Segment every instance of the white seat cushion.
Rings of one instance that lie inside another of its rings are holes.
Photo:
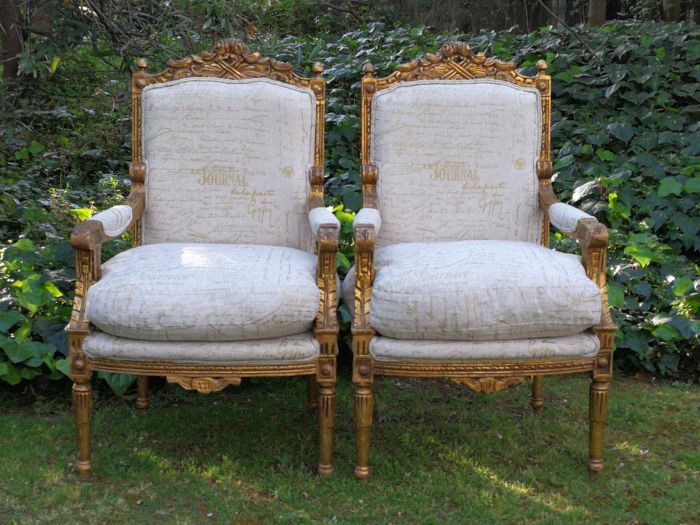
[[[316,284],[317,256],[296,249],[276,246],[211,244],[173,244],[148,245],[128,250],[116,256],[103,265],[103,277],[89,289],[86,309],[89,320],[102,331],[119,337],[156,341],[228,341],[273,338],[303,333],[310,329],[319,307],[320,294]]]
[[[383,361],[436,361],[443,362],[510,359],[517,360],[560,358],[592,358],[596,356],[600,346],[598,337],[587,332],[575,335],[553,338],[538,338],[492,341],[433,341],[396,339],[378,336],[371,339],[369,349],[371,354],[375,359]]]
[[[479,341],[555,337],[578,334],[599,322],[601,315],[601,297],[599,288],[586,275],[578,256],[553,251],[536,244],[516,241],[458,241],[454,242],[397,244],[377,249],[375,255],[376,274],[372,290],[370,309],[370,323],[381,335],[401,339]],[[346,302],[351,301],[354,278],[354,268],[342,286]]]
[[[249,341],[197,341],[191,342],[149,341],[120,338],[99,331],[85,338],[83,348],[86,354],[92,358],[141,361],[161,361],[200,364],[239,364],[250,363],[283,364],[313,361],[319,356],[319,344],[310,332],[287,337]]]

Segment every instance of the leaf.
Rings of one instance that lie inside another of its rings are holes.
[[[679,297],[685,294],[689,290],[693,287],[693,282],[691,278],[687,277],[683,277],[675,280],[673,284],[672,293]]]
[[[616,283],[610,282],[607,286],[608,297],[609,305],[614,308],[618,309],[624,307],[624,287]]]
[[[56,369],[63,373],[65,376],[70,377],[70,364],[69,359],[65,358],[62,358],[55,361],[55,365]]]
[[[596,151],[596,155],[600,160],[605,161],[615,161],[615,154],[607,149],[599,148]]]
[[[616,138],[620,140],[626,144],[628,144],[634,134],[634,130],[629,124],[625,123],[612,123],[607,126],[607,130]]]
[[[681,357],[677,354],[673,354],[667,353],[662,355],[659,361],[659,366],[662,370],[667,371],[674,373],[678,372],[678,365]]]
[[[642,245],[630,245],[625,248],[624,251],[625,254],[630,256],[640,264],[643,269],[653,260],[654,253],[649,247]]]
[[[674,177],[665,177],[661,182],[657,194],[661,197],[665,197],[672,194],[676,195],[680,195],[684,186]]]
[[[115,393],[120,396],[123,395],[134,382],[136,380],[136,376],[103,372],[98,372],[98,376],[104,379]]]
[[[78,220],[83,221],[89,219],[92,215],[92,209],[90,208],[80,208],[78,209],[74,209],[68,210],[75,215]]]
[[[26,148],[21,148],[21,149],[15,152],[14,156],[16,160],[28,160],[29,158],[29,150]]]
[[[680,335],[676,329],[672,325],[668,324],[664,324],[657,327],[651,332],[654,336],[667,342],[672,341],[675,339],[679,338]]]
[[[41,153],[45,149],[43,145],[43,144],[33,140],[30,145],[29,148],[29,152],[35,155],[36,154]]]
[[[656,52],[656,56],[658,60],[662,61],[664,60],[666,55],[666,51],[664,47],[659,47]]]
[[[683,187],[686,192],[691,194],[696,193],[700,193],[700,177],[696,177],[690,179],[686,181]]]
[[[15,310],[7,310],[3,311],[0,311],[0,331],[4,332],[8,330],[21,321],[25,319],[25,318],[19,311]]]

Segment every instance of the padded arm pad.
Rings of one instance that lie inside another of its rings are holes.
[[[308,216],[309,221],[314,237],[317,237],[319,229],[322,225],[331,225],[337,227],[337,232],[339,235],[340,223],[333,213],[326,208],[322,207],[318,207],[310,210]]]
[[[132,220],[132,208],[127,205],[118,205],[92,216],[89,220],[99,222],[102,224],[105,234],[109,237],[118,237],[126,231]]]
[[[595,219],[594,217],[568,204],[558,202],[553,204],[549,208],[548,213],[551,224],[560,231],[566,233],[571,233],[575,231],[579,220],[584,219]]]
[[[353,231],[360,225],[370,225],[374,226],[375,234],[376,236],[380,231],[382,222],[379,210],[372,208],[362,208],[355,216],[353,223]]]

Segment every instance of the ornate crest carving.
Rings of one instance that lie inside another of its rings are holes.
[[[194,390],[206,394],[222,390],[224,388],[229,385],[240,385],[241,379],[240,377],[217,378],[207,377],[194,377],[172,376],[167,376],[166,378],[169,383],[174,383],[178,384],[183,388],[187,390]]]

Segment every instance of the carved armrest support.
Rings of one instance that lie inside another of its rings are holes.
[[[314,327],[314,332],[321,343],[321,353],[335,355],[335,347],[338,328],[336,308],[337,308],[337,277],[336,268],[337,262],[338,240],[340,228],[338,223],[324,223],[319,225],[316,236],[317,240],[318,263],[317,268],[317,285],[320,291],[320,303]]]
[[[363,208],[378,208],[378,198],[376,186],[379,175],[379,168],[377,164],[373,163],[362,164],[361,169],[362,197],[362,204]]]
[[[374,264],[374,253],[376,245],[376,230],[372,224],[358,224],[355,229],[355,267],[356,277],[354,295],[354,313],[352,331],[353,335],[373,335],[374,331],[371,326],[369,318],[372,285],[375,271]]]

